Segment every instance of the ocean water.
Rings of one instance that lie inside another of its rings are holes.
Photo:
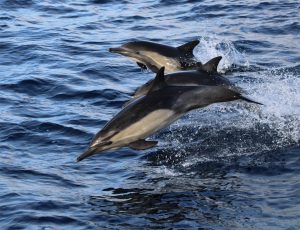
[[[0,114],[0,229],[242,229],[300,229],[300,18],[300,1],[187,1],[79,0],[53,0],[41,1],[1,0],[0,5]],[[117,46],[135,39],[144,39],[175,46],[194,39],[201,40],[194,53],[202,63],[218,55],[223,55],[219,71],[244,90],[247,95],[265,105],[260,106],[239,102],[216,104],[194,111],[169,127],[153,136],[160,143],[157,147],[144,151],[136,151],[126,148],[97,155],[77,164],[76,157],[85,150],[94,134],[119,111],[122,104],[128,100],[134,89],[154,77],[153,73],[140,70],[136,64],[121,56],[107,52],[108,48]]]

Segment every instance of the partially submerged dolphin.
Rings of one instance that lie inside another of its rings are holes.
[[[156,145],[158,141],[147,141],[145,139],[159,130],[167,126],[191,110],[203,107],[213,103],[230,101],[244,98],[240,94],[240,93],[223,86],[210,86],[206,85],[198,86],[171,86],[166,83],[164,77],[164,67],[162,67],[157,74],[153,83],[147,94],[138,98],[124,108],[113,118],[107,123],[101,131],[96,134],[91,143],[87,151],[80,155],[76,161],[80,161],[99,152],[111,149],[121,148],[127,146],[133,149],[141,150],[150,148]]]
[[[165,71],[169,73],[178,71],[179,70],[183,70],[194,69],[201,66],[201,62],[197,62],[193,53],[194,48],[199,44],[199,40],[195,40],[176,47],[174,47],[156,43],[147,41],[137,41],[129,42],[119,47],[115,48],[110,48],[109,51],[113,53],[118,53],[122,55],[126,56],[136,61],[139,66],[143,69],[149,68],[153,72],[157,73],[160,68],[164,66],[165,67]]]

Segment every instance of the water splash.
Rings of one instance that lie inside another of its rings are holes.
[[[282,69],[270,69],[272,70],[262,71],[257,74],[255,82],[253,82],[252,93],[255,98],[259,98],[265,104],[256,118],[262,124],[267,124],[278,133],[281,139],[281,143],[299,142],[300,138],[300,87],[299,89],[300,82],[300,78],[291,71],[282,71]],[[247,84],[252,84],[248,82]]]
[[[215,36],[202,36],[199,38],[200,42],[199,44],[195,49],[195,56],[203,63],[204,63],[213,58],[217,56],[222,56],[222,59],[218,67],[218,71],[222,73],[226,72],[231,66],[236,65],[245,67],[249,67],[249,62],[245,54],[238,51],[232,42]]]

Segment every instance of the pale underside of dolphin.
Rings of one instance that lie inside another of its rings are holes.
[[[120,111],[117,115],[108,122],[101,131],[96,134],[91,143],[87,151],[80,155],[76,160],[80,161],[95,154],[106,150],[127,147],[140,150],[150,148],[156,145],[157,141],[144,140],[161,129],[166,127],[191,110],[207,106],[214,103],[230,101],[244,98],[240,94],[240,93],[223,86],[210,86],[206,85],[198,86],[171,86],[166,84],[164,77],[164,68],[161,68],[147,94],[138,98]]]
[[[175,72],[180,70],[184,70],[193,69],[201,67],[201,62],[197,62],[197,61],[193,53],[194,48],[199,44],[199,40],[194,40],[177,47],[174,47],[152,42],[146,41],[137,41],[129,42],[119,47],[115,48],[110,48],[109,51],[113,53],[117,53],[128,57],[137,63],[140,68],[145,69],[149,69],[154,72],[157,73],[160,68],[164,66],[165,68],[165,72],[170,73]]]

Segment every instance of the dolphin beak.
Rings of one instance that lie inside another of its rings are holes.
[[[110,146],[112,143],[111,141],[108,141],[104,142],[95,146],[92,146],[83,153],[77,158],[77,162],[81,161],[86,158],[96,154],[111,148]]]
[[[109,52],[113,53],[117,53],[121,54],[126,52],[126,50],[120,47],[116,47],[118,48],[109,48]]]
[[[82,161],[82,160],[95,154],[96,154],[97,150],[96,148],[92,148],[90,149],[89,149],[83,153],[77,158],[77,162]]]

